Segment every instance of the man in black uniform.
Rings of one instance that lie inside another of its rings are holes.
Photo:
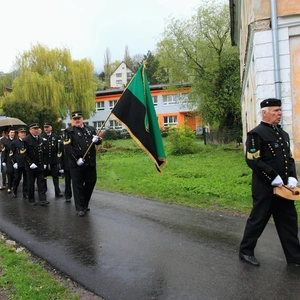
[[[96,150],[95,145],[101,144],[102,140],[98,136],[94,127],[88,126],[83,124],[83,116],[81,111],[73,111],[71,116],[74,126],[67,128],[64,141],[64,145],[69,159],[69,166],[72,180],[72,184],[76,211],[78,211],[78,216],[82,217],[85,215],[85,211],[89,211],[89,202],[97,179],[96,170]]]
[[[27,182],[29,202],[30,205],[36,205],[37,203],[34,196],[35,190],[35,180],[37,180],[38,193],[39,199],[39,205],[45,206],[50,203],[46,199],[46,189],[44,177],[44,160],[45,150],[44,152],[43,142],[42,138],[38,135],[40,127],[38,123],[32,123],[29,127],[29,133],[24,139],[26,151],[25,154],[25,169],[27,173]]]
[[[69,165],[69,161],[68,163],[69,158],[66,152],[64,145],[60,143],[59,146],[59,153],[61,153],[62,154],[60,158],[59,157],[60,172],[64,174],[65,184],[65,189],[64,193],[66,202],[71,202],[72,194],[71,179],[71,175]],[[61,135],[62,142],[65,138],[65,129],[62,129],[62,137]]]
[[[300,248],[298,236],[298,230],[297,213],[295,208],[294,201],[283,199],[273,194],[273,187],[278,186],[287,185],[288,188],[294,189],[298,182],[295,167],[295,163],[291,153],[289,136],[279,125],[282,113],[281,108],[281,100],[272,98],[261,101],[261,106],[262,122],[256,127],[248,133],[246,144],[246,161],[248,165],[252,170],[252,187],[253,207],[250,215],[247,221],[243,238],[240,245],[240,259],[255,266],[261,265],[254,255],[254,250],[258,240],[269,220],[272,214],[274,220],[278,235],[288,264],[300,265]]]
[[[51,175],[53,182],[56,197],[62,197],[63,195],[60,190],[59,185],[59,179],[58,156],[58,137],[56,134],[52,133],[52,123],[50,122],[45,122],[44,125],[44,131],[41,135],[41,136],[43,140],[45,152],[45,178],[49,175]]]
[[[27,175],[25,169],[25,153],[26,151],[24,139],[26,136],[26,128],[23,128],[23,127],[18,129],[18,139],[17,139],[12,142],[11,159],[15,173],[15,178],[13,184],[13,197],[15,198],[17,197],[17,193],[18,187],[22,177],[23,177],[23,198],[28,199],[27,182]]]
[[[4,142],[4,146],[2,150],[3,159],[2,162],[2,166],[7,168],[7,191],[10,195],[12,189],[14,178],[14,170],[13,165],[10,158],[12,147],[12,143],[15,139],[15,131],[13,128],[9,128],[8,131],[8,137]]]

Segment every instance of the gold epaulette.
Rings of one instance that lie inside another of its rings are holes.
[[[64,140],[63,144],[66,145],[70,144],[71,143],[71,139],[67,139],[69,140]]]
[[[260,157],[260,150],[257,151],[253,153],[249,152],[247,152],[247,159],[251,160],[256,159]]]

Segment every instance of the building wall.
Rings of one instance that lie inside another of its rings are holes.
[[[118,67],[113,73],[110,78],[110,85],[111,87],[115,87],[122,88],[127,85],[127,84],[130,80],[132,78],[133,74],[132,70],[128,68],[124,61]],[[121,74],[120,78],[119,76],[118,78],[117,74]],[[119,81],[121,82],[118,82]]]
[[[239,37],[238,44],[240,51],[241,68],[242,96],[241,101],[242,107],[243,129],[243,136],[245,141],[247,132],[257,125],[261,121],[260,110],[260,103],[263,99],[276,96],[275,85],[272,30],[271,25],[271,19],[270,0],[241,0],[239,27],[234,29],[239,31]],[[289,133],[291,140],[291,144],[294,154],[295,160],[300,162],[300,72],[299,58],[300,54],[300,0],[295,1],[277,0],[279,50],[282,110],[283,111],[282,124],[283,128]]]
[[[190,90],[190,87],[188,87],[175,92],[163,90],[152,90],[151,92],[152,98],[156,97],[155,109],[157,114],[159,126],[162,129],[164,129],[164,121],[165,117],[177,117],[177,127],[186,123],[192,130],[196,130],[196,127],[202,125],[202,120],[195,114],[191,113],[191,109],[186,106],[188,105],[179,105],[176,103],[168,105],[164,105],[164,97],[168,95],[187,95]],[[104,102],[104,109],[99,111],[98,111],[87,120],[85,122],[99,129],[98,122],[103,122],[107,120],[104,128],[110,128],[110,121],[115,119],[112,114],[110,116],[111,110],[109,106],[109,101],[117,101],[121,96],[122,92],[115,94],[111,94],[96,96],[95,101],[95,106],[97,102]],[[71,123],[70,118],[66,118],[65,122],[67,125]]]

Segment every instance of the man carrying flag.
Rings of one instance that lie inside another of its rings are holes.
[[[158,171],[161,173],[161,167],[167,162],[161,135],[154,106],[151,95],[147,77],[145,70],[145,63],[143,63],[123,93],[111,113],[116,117],[118,121],[123,123],[126,127],[131,136],[146,152],[154,162]]]

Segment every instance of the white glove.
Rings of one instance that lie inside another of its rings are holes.
[[[14,169],[18,169],[18,163],[14,163],[13,166]]]
[[[6,165],[5,161],[4,163],[3,161],[2,166],[5,167]]]
[[[273,181],[271,183],[272,186],[276,186],[280,187],[284,184],[283,183],[282,179],[278,174]]]
[[[44,169],[48,168],[47,167],[46,163],[45,165],[44,163]]]
[[[294,189],[297,185],[298,182],[296,178],[292,177],[288,177],[288,182],[287,186],[291,189]]]
[[[35,169],[38,168],[36,164],[32,163],[30,166],[31,169]]]
[[[82,166],[84,164],[84,160],[81,158],[79,158],[76,162],[78,166]]]
[[[93,135],[92,141],[93,143],[97,143],[99,139],[100,138],[96,135]]]
[[[59,172],[61,174],[65,173],[64,172],[64,169],[60,169]]]

